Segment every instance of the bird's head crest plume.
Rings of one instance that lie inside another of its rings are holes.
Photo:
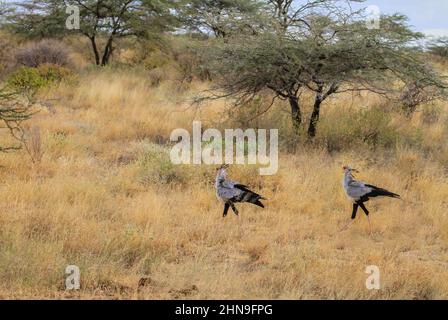
[[[227,174],[226,175],[226,170],[229,166],[228,164],[224,164],[222,165],[216,169],[217,174],[217,178],[221,179],[225,179]]]
[[[223,165],[216,168],[216,175],[215,184],[217,184],[221,183],[226,180],[227,174],[226,170],[229,166],[230,165],[223,164]]]
[[[356,169],[349,167],[351,166],[345,165],[342,167],[345,173],[350,173],[350,174],[354,172],[357,173],[358,173],[360,172]]]
[[[224,164],[216,168],[216,171],[218,171],[222,169],[226,169],[230,166],[228,164]]]

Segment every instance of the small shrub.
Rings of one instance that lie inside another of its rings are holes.
[[[70,69],[53,64],[46,63],[38,66],[37,69],[40,75],[45,79],[47,83],[51,83],[61,81],[68,78],[72,75],[72,73]]]
[[[411,147],[419,149],[423,147],[422,146],[424,138],[424,133],[422,129],[422,128],[411,126],[404,126],[398,130],[397,129],[398,138],[399,136],[399,141],[402,146]]]
[[[162,81],[165,80],[166,76],[166,72],[160,68],[154,68],[148,72],[149,80],[151,86],[155,87],[159,86]]]
[[[434,105],[430,105],[422,109],[422,122],[426,124],[432,124],[436,123],[439,119],[442,113],[442,111],[440,107]]]
[[[428,46],[429,52],[437,56],[445,58],[448,58],[448,37],[440,37],[440,38],[430,41]]]
[[[139,181],[143,184],[147,185],[154,184],[163,184],[182,183],[185,177],[182,176],[179,166],[174,165],[170,160],[169,150],[157,145],[150,143],[149,145],[145,145],[145,149],[137,159],[137,163],[139,167]]]
[[[32,157],[33,162],[40,162],[43,156],[42,143],[40,131],[40,128],[36,126],[33,126],[30,131],[29,134],[29,138],[28,149],[31,159]]]
[[[17,63],[24,66],[28,67],[35,68],[43,64],[50,64],[67,67],[71,66],[71,62],[69,56],[69,52],[66,47],[62,43],[52,40],[42,40],[42,41],[35,43],[28,44],[22,48],[17,51],[15,58]]]
[[[72,72],[68,69],[57,65],[47,64],[43,64],[36,68],[21,67],[11,74],[7,80],[8,86],[16,90],[23,91],[29,93],[34,93],[38,90],[55,82],[58,82],[70,76]]]
[[[38,70],[35,68],[21,67],[14,72],[14,73],[10,75],[7,81],[8,86],[16,90],[33,93],[44,86],[46,83],[44,78],[40,75]]]
[[[198,48],[205,38],[198,38],[193,36],[192,38],[182,38],[175,38],[171,43],[171,53],[177,69],[180,75],[180,80],[183,82],[190,82],[194,79],[198,79],[202,81],[211,81],[211,71],[206,67],[198,53]]]
[[[389,147],[395,144],[399,139],[397,131],[391,124],[390,115],[379,108],[371,108],[365,110],[349,113],[341,113],[336,110],[332,111],[324,117],[319,125],[318,137],[318,141],[325,145],[329,152],[340,151],[346,149],[352,149],[353,147],[363,145],[371,148],[382,147]]]
[[[16,45],[15,41],[13,41],[9,35],[4,33],[0,31],[0,77],[2,77],[8,74],[8,73],[12,68],[15,62],[13,52]]]
[[[211,81],[211,73],[209,69],[201,62],[200,58],[192,53],[184,53],[176,55],[177,68],[180,72],[182,81],[191,82],[194,78],[198,79],[202,81]]]
[[[402,109],[405,115],[409,117],[417,110],[417,108],[425,104],[429,104],[437,100],[446,100],[446,94],[445,90],[442,85],[435,85],[431,82],[426,81],[415,81],[411,83],[405,85],[399,98],[399,100]]]
[[[161,50],[155,50],[151,52],[141,61],[143,65],[146,69],[151,70],[157,68],[161,68],[169,64],[170,63],[170,59],[169,55]]]

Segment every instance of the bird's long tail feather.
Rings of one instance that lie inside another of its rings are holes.
[[[373,190],[372,191],[369,195],[371,197],[383,196],[387,197],[396,198],[400,198],[400,195],[397,194],[389,191],[385,189],[379,188],[377,188]]]
[[[258,206],[262,208],[264,208],[265,207],[263,203],[261,203],[258,199],[257,201],[253,203],[253,204]]]
[[[259,201],[265,198],[256,193],[251,191],[246,191],[243,198],[243,202],[247,202],[261,207],[264,208],[264,205]]]

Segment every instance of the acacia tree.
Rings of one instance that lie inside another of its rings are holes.
[[[306,51],[304,63],[305,67],[304,85],[315,94],[312,113],[310,119],[307,132],[309,137],[315,137],[322,103],[331,96],[342,92],[353,91],[371,91],[389,97],[403,91],[399,86],[395,87],[392,82],[397,81],[409,88],[414,88],[412,93],[418,91],[418,98],[430,97],[426,93],[433,91],[438,91],[442,97],[446,85],[441,77],[436,73],[432,67],[424,62],[410,44],[421,38],[421,34],[412,32],[406,25],[406,17],[399,15],[383,16],[381,21],[382,29],[368,29],[363,21],[358,19],[357,14],[353,15],[339,16],[336,20],[327,16],[318,16],[307,24],[307,32],[301,40],[302,44]],[[417,94],[411,103],[420,103],[425,100],[417,100]],[[411,87],[407,84],[419,84]]]
[[[437,78],[425,77],[420,78],[422,79],[412,80],[408,83],[405,83],[396,98],[397,102],[400,104],[405,115],[409,117],[416,111],[419,105],[424,104],[431,103],[437,100],[447,100],[447,88],[446,84],[437,82]]]
[[[2,23],[4,18],[5,13],[8,11],[5,3],[1,2],[0,3],[0,23]]]
[[[448,58],[448,37],[440,37],[429,42],[428,47],[429,52],[430,52],[435,55],[437,55],[441,57]]]
[[[267,0],[268,10],[275,21],[279,26],[282,31],[286,33],[291,30],[298,31],[304,28],[311,28],[309,21],[313,19],[316,15],[323,14],[328,17],[342,14],[344,10],[350,9],[349,3],[354,2],[362,2],[365,0],[305,0],[301,1],[293,0]]]
[[[261,90],[268,89],[274,93],[274,100],[277,98],[287,100],[290,104],[292,124],[297,132],[303,121],[302,113],[299,102],[299,97],[304,88],[308,86],[310,81],[310,69],[315,61],[309,61],[310,48],[305,47],[305,40],[315,36],[309,31],[324,11],[326,18],[336,20],[340,17],[342,8],[338,4],[347,1],[329,0],[310,0],[297,2],[292,0],[268,0],[266,9],[259,14],[263,25],[257,33],[248,32],[244,30],[223,41],[215,41],[211,47],[208,43],[201,53],[216,82],[213,88],[216,94],[211,95],[215,98],[220,96],[231,97],[236,97],[235,104],[240,105],[251,99]]]
[[[337,6],[337,1],[307,1],[310,12],[299,10],[301,15],[285,15],[288,19],[282,19],[279,29],[278,16],[273,17],[270,28],[265,28],[263,33],[255,35],[241,33],[229,40],[223,41],[216,40],[213,46],[208,45],[205,56],[217,82],[215,86],[215,97],[233,97],[236,105],[241,105],[241,101],[246,101],[264,89],[273,91],[274,97],[288,100],[291,107],[292,122],[296,130],[302,126],[302,114],[299,102],[300,93],[306,90],[314,93],[313,109],[306,132],[310,138],[315,137],[322,103],[331,96],[343,92],[369,90],[386,96],[396,94],[393,83],[399,81],[406,83],[418,82],[426,85],[425,89],[432,87],[445,88],[445,83],[440,76],[420,59],[410,45],[415,40],[419,39],[421,35],[413,32],[407,27],[405,17],[400,15],[382,16],[380,29],[369,29],[364,21],[361,13],[352,11],[343,6]],[[285,3],[279,0],[275,3]]]
[[[217,39],[199,52],[207,68],[212,74],[213,81],[212,90],[202,99],[229,97],[233,98],[235,106],[242,106],[251,100],[260,92],[267,89],[274,93],[274,99],[280,99],[287,100],[291,107],[292,124],[298,130],[303,119],[299,105],[299,93],[303,86],[302,75],[304,71],[302,62],[304,55],[303,48],[296,43],[268,32],[252,37],[236,37],[223,41]]]
[[[74,32],[81,34],[89,39],[96,65],[107,65],[114,50],[118,39],[132,36],[143,38],[154,32],[160,32],[168,29],[175,23],[171,11],[173,2],[150,0],[30,0],[19,4],[15,14],[10,16],[11,27],[15,30],[30,37],[60,37]],[[75,6],[79,8],[80,14],[80,29],[71,30],[66,29],[66,21],[69,16],[66,12],[67,6]],[[101,49],[99,39],[104,39]]]
[[[181,20],[186,28],[193,31],[207,34],[211,33],[216,37],[226,37],[240,28],[242,22],[248,27],[254,30],[257,26],[255,20],[247,21],[248,17],[256,15],[263,10],[263,3],[258,0],[194,0],[184,2],[179,13]],[[238,21],[238,18],[244,16],[245,20]]]

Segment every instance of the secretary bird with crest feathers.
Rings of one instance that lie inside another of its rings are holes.
[[[228,165],[223,165],[217,169],[217,174],[215,182],[216,194],[218,198],[224,202],[224,206],[223,217],[227,217],[226,216],[230,206],[234,212],[239,218],[239,213],[235,206],[235,203],[242,202],[247,202],[258,206],[264,209],[264,206],[260,200],[264,200],[265,198],[258,194],[248,189],[248,187],[233,181],[227,180],[227,175],[226,168],[228,168]]]
[[[358,170],[345,166],[343,168],[344,171],[343,186],[348,197],[353,203],[353,209],[351,219],[348,223],[343,230],[347,228],[350,224],[356,218],[356,214],[359,206],[363,210],[367,217],[369,224],[369,231],[371,234],[371,227],[369,215],[369,212],[363,203],[368,201],[372,198],[379,197],[384,196],[382,197],[400,198],[400,195],[396,194],[385,189],[370,185],[360,181],[355,180],[352,172],[359,172]]]

